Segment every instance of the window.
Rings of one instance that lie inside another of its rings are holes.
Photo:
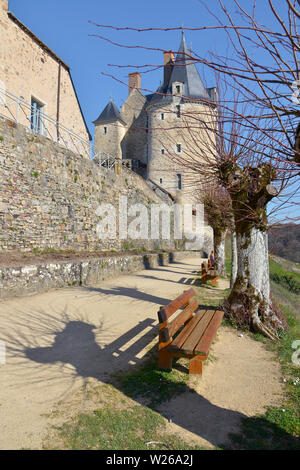
[[[164,154],[165,152],[165,150],[163,149],[161,149],[161,154]]]
[[[165,117],[163,112],[162,114],[161,112],[161,120],[164,120],[164,116]]]
[[[161,177],[160,179],[160,183],[161,185],[163,181]]]
[[[176,149],[177,153],[181,153],[182,149],[181,148],[181,144],[177,143],[179,144],[176,144]]]
[[[31,130],[32,130],[37,133],[42,134],[43,134],[43,124],[42,120],[43,112],[43,105],[35,99],[33,97],[31,100]]]
[[[181,107],[180,105],[176,105],[176,114],[177,118],[180,118],[181,116]]]
[[[180,190],[182,189],[182,175],[178,173],[176,176],[177,176],[177,189]]]
[[[181,89],[180,85],[176,85],[176,93],[180,94],[181,90]]]
[[[103,131],[104,134],[107,134],[107,128],[108,127],[104,126]]]

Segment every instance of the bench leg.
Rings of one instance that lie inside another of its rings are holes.
[[[162,369],[172,369],[172,356],[166,351],[162,349],[158,353],[158,367]]]
[[[195,374],[196,375],[202,375],[202,363],[201,356],[196,356],[190,360],[189,374],[191,375]]]

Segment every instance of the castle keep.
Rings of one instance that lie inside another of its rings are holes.
[[[187,46],[183,32],[181,42],[176,57],[172,51],[164,51],[163,83],[154,94],[144,95],[141,91],[141,77],[139,73],[129,73],[129,95],[119,111],[112,99],[107,105],[95,121],[95,146],[96,154],[108,154],[126,161],[133,169],[149,181],[167,192],[176,200],[181,202],[194,200],[187,182],[187,171],[179,159],[184,159],[185,152],[193,152],[191,145],[191,128],[195,129],[195,123],[200,119],[205,119],[215,107],[216,97],[216,88],[205,88]],[[196,125],[195,133],[200,132]]]

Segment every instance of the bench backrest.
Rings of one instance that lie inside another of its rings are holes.
[[[160,307],[158,312],[159,328],[159,348],[162,348],[168,345],[172,340],[173,335],[188,321],[191,319],[195,311],[198,307],[198,303],[195,299],[191,300],[195,293],[194,289],[191,288],[183,293],[173,301],[164,307]],[[176,311],[184,306],[184,308],[173,320],[169,321],[168,320]]]

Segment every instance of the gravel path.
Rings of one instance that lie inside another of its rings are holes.
[[[7,353],[6,364],[0,366],[0,449],[40,448],[49,426],[52,422],[49,415],[57,403],[69,402],[77,391],[89,381],[104,383],[113,371],[125,370],[142,361],[150,342],[157,334],[156,312],[159,306],[167,303],[192,284],[194,270],[200,270],[201,258],[186,258],[180,262],[102,282],[100,286],[67,288],[33,296],[0,301],[0,340],[5,341]],[[237,430],[241,416],[251,416],[280,401],[282,390],[279,365],[261,343],[255,342],[246,336],[240,337],[234,330],[222,327],[212,350],[215,360],[209,361],[205,367],[203,376],[192,390],[172,400],[164,406],[163,414],[171,421],[168,426],[207,446],[226,441],[228,431]]]

